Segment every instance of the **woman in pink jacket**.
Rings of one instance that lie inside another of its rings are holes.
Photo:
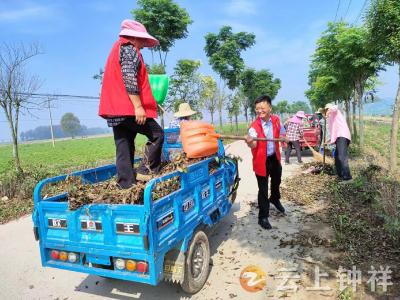
[[[348,147],[350,143],[351,139],[350,131],[346,122],[345,118],[339,109],[337,105],[328,104],[324,107],[327,109],[326,116],[327,116],[328,130],[330,134],[330,144],[336,144],[336,148],[335,163],[336,169],[339,179],[343,182],[350,182],[352,178],[349,167],[348,160]]]

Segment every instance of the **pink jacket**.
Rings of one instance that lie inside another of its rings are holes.
[[[347,140],[351,140],[350,130],[349,129],[344,116],[340,111],[337,105],[333,105],[329,110],[330,110],[330,114],[328,120],[328,128],[330,135],[331,139],[330,142],[331,144],[335,143],[337,138],[339,137],[343,137],[349,139]]]

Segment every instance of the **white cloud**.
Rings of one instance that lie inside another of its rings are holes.
[[[0,11],[0,21],[7,22],[14,22],[19,21],[23,19],[30,18],[41,18],[51,16],[53,13],[51,8],[47,6],[33,5],[32,6],[21,8],[23,9],[13,9]]]
[[[256,6],[253,1],[247,0],[231,0],[231,1],[227,6],[227,10],[228,14],[233,15],[255,15],[257,12]]]

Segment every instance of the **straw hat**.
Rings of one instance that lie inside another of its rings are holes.
[[[196,114],[197,112],[192,110],[189,104],[187,103],[181,103],[177,112],[175,114],[174,112],[174,117],[178,117],[176,118],[183,117],[187,117]]]
[[[327,110],[333,107],[335,105],[333,103],[329,103],[325,105],[325,110]]]
[[[121,36],[128,36],[133,37],[140,38],[145,40],[144,46],[147,47],[153,47],[159,45],[159,41],[148,33],[144,25],[139,22],[132,20],[127,19],[121,22],[121,30],[119,34]]]

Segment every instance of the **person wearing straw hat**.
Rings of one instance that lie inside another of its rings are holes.
[[[184,103],[179,104],[178,111],[175,113],[174,114],[175,119],[173,119],[170,123],[170,128],[180,128],[180,123],[183,121],[191,120],[191,117],[198,113],[197,111],[192,110],[189,104],[189,103],[184,102]]]
[[[258,207],[259,205],[258,224],[264,229],[270,230],[272,227],[268,220],[269,216],[270,203],[274,204],[278,211],[284,214],[285,210],[280,201],[280,188],[282,171],[279,142],[256,141],[254,138],[264,138],[275,139],[279,138],[281,129],[280,120],[278,116],[272,114],[272,109],[271,98],[267,95],[262,95],[255,100],[255,107],[257,118],[250,126],[246,140],[248,147],[251,148],[253,159],[253,169],[257,178],[258,188]],[[270,196],[268,199],[268,177],[271,177],[271,191]]]
[[[290,155],[293,147],[294,147],[297,155],[298,163],[302,163],[300,143],[300,139],[304,137],[303,125],[303,121],[306,117],[303,111],[298,111],[293,117],[289,119],[287,123],[287,127],[285,139],[287,145],[285,153],[285,164],[290,164]]]
[[[163,130],[155,120],[157,116],[157,105],[152,93],[145,64],[140,50],[145,47],[153,47],[159,45],[159,41],[148,33],[144,25],[134,20],[124,20],[121,24],[121,30],[119,34],[119,38],[114,44],[108,57],[104,72],[99,107],[99,115],[107,120],[108,126],[112,127],[116,149],[116,166],[118,178],[117,182],[121,188],[129,188],[139,180],[149,180],[151,173],[159,173],[161,161],[161,152],[164,136]],[[142,162],[138,168],[136,178],[133,166],[135,147],[135,137],[139,133],[148,137]]]
[[[348,183],[352,181],[352,178],[348,162],[348,148],[351,141],[351,136],[350,131],[347,124],[344,116],[338,108],[338,106],[330,103],[325,105],[327,119],[328,129],[330,136],[330,144],[336,144],[335,165],[337,174],[341,183]]]

